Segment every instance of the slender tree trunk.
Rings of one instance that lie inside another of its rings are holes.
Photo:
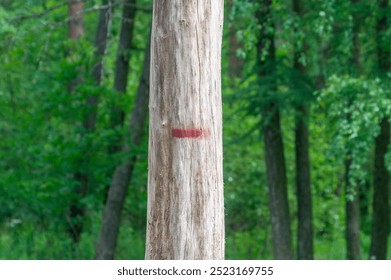
[[[71,40],[76,41],[83,36],[84,32],[83,19],[83,14],[84,4],[82,0],[68,0],[68,15],[69,19],[68,26],[68,36]],[[76,86],[82,82],[80,71],[78,71],[79,75],[72,81],[68,85],[68,91],[73,92]]]
[[[119,44],[116,61],[115,68],[114,89],[122,94],[126,93],[129,68],[130,56],[130,50],[132,45],[133,37],[134,23],[136,12],[136,0],[126,0],[124,4],[122,16],[121,27],[120,31]],[[116,105],[113,116],[112,127],[121,126],[123,125],[124,116],[124,112]]]
[[[296,169],[296,182],[297,192],[298,214],[298,259],[313,259],[313,235],[312,212],[312,201],[311,192],[310,169],[309,145],[308,118],[308,106],[305,100],[304,101],[305,95],[298,98],[301,100],[297,106],[296,111],[295,134],[295,147]],[[300,61],[300,57],[304,54],[304,50],[296,50],[294,57],[294,69],[302,75],[300,76],[306,76],[306,71],[305,66]],[[304,15],[304,8],[301,0],[293,0],[293,8],[295,13],[302,18]]]
[[[136,160],[136,155],[126,159],[116,167],[110,187],[104,211],[102,228],[96,248],[95,259],[114,259],[120,224],[121,215],[128,187],[132,178],[132,174]],[[148,109],[149,83],[150,61],[150,46],[148,45],[145,55],[142,75],[140,81],[134,108],[131,115],[129,128],[130,136],[130,145],[126,140],[123,149],[125,153],[129,153],[134,147],[140,145],[144,129],[144,126],[147,115]]]
[[[308,127],[308,109],[303,103],[297,110],[298,115],[296,120],[295,131],[295,142],[296,164],[296,179],[298,203],[298,259],[313,259],[313,235],[312,212],[311,184],[310,177],[309,145],[308,134],[309,136]]]
[[[69,19],[68,28],[68,35],[70,39],[76,40],[80,38],[84,34],[83,19],[83,12],[84,4],[82,0],[69,0],[68,5],[68,15]]]
[[[375,142],[374,183],[373,211],[372,218],[373,223],[372,226],[371,242],[370,253],[370,259],[386,259],[387,257],[388,236],[389,230],[389,174],[385,162],[385,158],[390,142],[390,126],[388,119],[384,118],[380,125],[381,131]]]
[[[84,5],[83,1],[79,0],[70,0],[68,3],[68,18],[69,16],[68,34],[69,38],[73,40],[78,40],[84,34],[83,19],[83,13]],[[75,194],[72,199],[70,204],[69,215],[70,219],[68,225],[68,231],[72,239],[75,243],[79,242],[80,235],[76,233],[81,232],[80,209],[80,203],[78,198],[82,195],[82,187],[75,188]],[[75,80],[70,82],[68,86],[69,92],[73,92],[76,86],[82,82],[81,73]],[[85,179],[78,171],[74,176],[80,187],[85,184]]]
[[[118,47],[115,66],[114,89],[121,94],[126,94],[127,87],[131,49],[133,38],[134,23],[136,14],[136,0],[126,0],[124,3],[123,8]],[[111,129],[121,128],[124,124],[125,114],[120,107],[115,102],[111,116]],[[113,155],[121,151],[122,147],[122,143],[120,135],[117,136],[111,144],[108,149],[109,154]],[[110,185],[107,184],[104,195],[104,204],[106,204]],[[114,170],[110,170],[109,174],[113,174]]]
[[[350,158],[345,161],[345,184],[346,186],[345,193],[346,223],[346,229],[347,251],[347,259],[352,260],[356,260],[361,258],[360,241],[360,211],[358,195],[359,197],[358,188],[353,186],[349,183],[350,173],[350,167],[352,162]]]
[[[103,62],[104,56],[106,52],[109,36],[112,13],[112,0],[104,0],[102,4],[105,8],[101,9],[98,24],[95,42],[95,57],[97,60],[92,70],[92,75],[96,85],[100,85],[102,80],[103,72]],[[98,95],[94,95],[87,98],[87,106],[88,112],[87,117],[85,121],[84,126],[87,131],[94,131],[96,123],[97,111]]]
[[[240,43],[237,38],[235,29],[231,25],[229,32],[229,74],[231,78],[240,77],[241,77],[242,73],[243,65],[244,64],[242,59],[237,56],[237,50],[241,47]]]
[[[380,132],[375,141],[374,177],[374,192],[373,203],[371,243],[369,259],[386,259],[387,255],[390,211],[389,208],[389,173],[386,167],[385,158],[390,142],[390,124],[387,117],[382,119],[380,126]],[[390,26],[388,21],[391,20],[387,16],[387,10],[389,6],[389,0],[380,0],[379,2],[380,15],[377,24],[377,44],[378,64],[379,72],[384,73],[390,71],[391,67],[390,61],[391,57],[389,42],[384,41],[384,34]]]
[[[348,151],[345,161],[345,192],[346,226],[346,249],[347,259],[356,260],[361,258],[360,233],[360,214],[359,191],[359,186],[355,186],[351,185],[350,174],[352,159],[352,153]],[[352,72],[355,73],[361,73],[360,47],[359,42],[359,30],[360,28],[357,10],[357,5],[361,0],[351,0],[353,21],[352,40],[353,49],[352,53],[351,62],[354,68]],[[351,116],[348,114],[347,119],[350,124],[351,121]],[[348,107],[350,107],[352,102],[350,100]]]
[[[273,95],[276,90],[276,86],[270,89],[273,93],[266,97],[267,103],[262,106],[262,127],[265,151],[265,156],[269,194],[269,204],[273,237],[273,254],[275,259],[292,259],[291,231],[286,178],[286,172],[282,133],[281,129],[279,107],[275,97]],[[260,69],[259,74],[260,78],[270,75],[271,79],[275,79],[275,56],[274,33],[270,30],[273,26],[271,12],[272,0],[263,0],[258,16],[260,20],[261,28],[258,44],[258,51],[259,65]],[[266,58],[262,61],[262,56],[265,52],[265,48],[268,54]]]
[[[80,241],[81,234],[83,230],[83,220],[85,212],[85,207],[82,202],[82,199],[87,195],[90,183],[89,168],[89,158],[91,151],[89,150],[90,144],[87,144],[80,160],[81,169],[75,173],[75,178],[78,183],[70,206],[70,226],[68,230],[75,244]],[[111,0],[104,0],[103,4],[105,8],[101,10],[98,23],[95,44],[96,49],[95,54],[97,61],[92,70],[92,75],[96,85],[100,85],[102,77],[103,65],[103,58],[105,53],[108,40],[109,29],[111,20],[112,6]],[[90,133],[94,131],[96,122],[97,96],[89,96],[86,102],[87,110],[87,114],[84,120],[83,125],[86,134]],[[75,14],[78,15],[83,13],[82,9]]]
[[[221,49],[224,0],[174,1],[154,0],[151,49],[151,70],[149,152],[147,237],[146,242],[146,259],[224,259],[224,210],[222,160],[222,111],[221,88]]]
[[[228,52],[229,58],[229,76],[232,78],[239,77],[241,76],[243,67],[244,61],[236,55],[237,51],[237,50],[241,48],[241,45],[236,36],[236,30],[234,24],[232,24],[229,29],[229,48]],[[228,0],[228,5],[231,9],[233,5],[233,0]]]
[[[263,129],[265,150],[265,156],[267,172],[267,177],[269,192],[269,205],[271,218],[273,247],[273,253],[274,259],[293,259],[291,240],[291,235],[289,209],[285,170],[285,160],[283,150],[282,134],[280,126],[280,117],[277,103],[270,103],[267,109],[264,109],[264,116],[269,118],[268,123],[264,125]]]

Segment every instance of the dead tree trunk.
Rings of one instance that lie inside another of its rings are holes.
[[[221,55],[223,12],[223,0],[205,1],[174,1],[154,0],[151,50],[151,74],[149,148],[148,201],[146,252],[146,259],[224,259],[224,210],[222,160],[222,111],[221,88]]]

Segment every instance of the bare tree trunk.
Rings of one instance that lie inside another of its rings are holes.
[[[380,132],[375,141],[374,177],[374,192],[373,203],[371,243],[369,259],[386,259],[387,257],[390,212],[389,207],[389,173],[386,167],[385,158],[390,142],[390,124],[387,117],[382,119],[380,126]],[[389,6],[389,0],[380,0],[379,2],[380,15],[377,24],[377,43],[378,65],[379,70],[383,74],[387,73],[391,68],[390,60],[391,56],[389,43],[384,38],[385,33],[388,29],[390,25],[387,21],[391,20],[387,16],[387,10]]]
[[[291,230],[287,189],[285,160],[282,133],[281,128],[279,107],[278,103],[273,95],[276,91],[276,84],[269,90],[273,93],[268,93],[269,97],[265,97],[267,103],[262,106],[262,128],[264,140],[265,156],[269,194],[269,204],[273,237],[273,253],[274,259],[292,259]],[[263,0],[258,16],[260,20],[261,28],[258,44],[258,54],[260,70],[259,73],[260,78],[270,75],[270,79],[276,83],[275,70],[275,56],[274,33],[270,29],[274,26],[271,11],[272,4],[271,0]],[[263,60],[261,59],[266,49],[267,53],[267,57]]]
[[[96,248],[95,259],[114,259],[120,225],[120,219],[128,187],[131,181],[133,171],[137,156],[128,157],[120,164],[116,167],[110,187],[104,211],[102,227],[99,239]],[[128,153],[136,146],[140,145],[148,110],[149,84],[150,60],[150,45],[148,44],[145,55],[142,75],[140,81],[135,104],[131,115],[129,128],[130,136],[130,145],[126,140],[123,148],[124,152]]]
[[[295,138],[296,173],[297,198],[298,208],[298,233],[297,237],[298,247],[298,259],[313,259],[313,235],[312,212],[311,182],[310,177],[309,137],[308,126],[308,106],[304,100],[305,96],[298,98],[302,100],[298,105],[296,109]],[[306,70],[304,66],[300,61],[301,54],[303,56],[305,50],[296,50],[294,57],[294,69],[304,77],[306,74]],[[302,18],[304,15],[304,8],[301,0],[293,0],[293,9],[298,16]],[[306,46],[305,42],[303,42],[303,46]]]
[[[224,0],[174,1],[154,0],[151,50],[151,70],[149,152],[147,236],[146,243],[146,259],[224,259],[224,208],[222,162],[222,116],[221,83],[221,55],[223,12]]]
[[[361,258],[360,233],[360,214],[359,191],[359,186],[351,186],[350,172],[352,161],[352,153],[348,152],[346,156],[345,165],[345,183],[346,191],[345,189],[346,229],[346,249],[347,259],[351,259],[355,260]],[[361,73],[360,49],[359,40],[359,33],[360,25],[358,15],[356,9],[360,0],[351,0],[353,22],[352,39],[353,51],[351,59],[352,64],[354,67],[353,72],[357,73]],[[351,116],[348,114],[347,119],[350,124],[351,121]],[[349,101],[349,106],[351,106],[351,101]]]

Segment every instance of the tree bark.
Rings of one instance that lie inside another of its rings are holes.
[[[273,237],[273,253],[274,259],[292,259],[291,230],[287,189],[285,160],[282,133],[281,128],[279,106],[274,95],[276,91],[275,62],[275,58],[274,31],[270,31],[274,26],[271,11],[272,4],[271,0],[263,0],[258,16],[260,21],[261,27],[258,44],[259,76],[262,80],[268,74],[275,85],[271,85],[269,96],[265,97],[267,103],[262,106],[262,128],[264,141],[268,188],[269,190],[269,204]],[[262,59],[266,49],[267,57]]]
[[[389,208],[389,173],[386,166],[385,158],[390,142],[390,124],[387,117],[386,117],[381,120],[380,127],[380,134],[376,137],[375,144],[374,175],[374,187],[373,202],[371,242],[369,259],[386,259],[387,255],[390,211]],[[378,2],[380,13],[377,24],[377,44],[378,66],[379,70],[382,74],[388,72],[391,68],[390,61],[391,59],[389,43],[386,43],[383,36],[389,26],[389,20],[387,17],[387,11],[389,4],[389,0],[380,0]]]
[[[146,259],[224,259],[224,208],[222,162],[222,110],[221,87],[221,53],[224,0],[205,1],[173,1],[155,0],[153,7],[153,21],[151,49],[151,71],[150,110],[148,192],[148,205],[146,251]]]
[[[297,204],[298,202],[298,233],[297,237],[298,247],[298,259],[313,259],[313,235],[312,212],[311,182],[310,177],[309,137],[308,126],[308,106],[304,100],[305,96],[301,96],[296,109],[295,134],[295,148],[296,170]],[[304,54],[304,50],[295,50],[294,59],[294,69],[302,75],[300,76],[306,76],[306,71],[305,66],[300,61],[300,57]],[[293,0],[293,8],[295,13],[302,18],[305,12],[302,1],[300,0]]]
[[[360,214],[359,191],[359,186],[355,186],[351,185],[350,172],[352,161],[352,153],[348,151],[345,161],[345,194],[346,226],[346,251],[347,259],[356,260],[361,258],[360,233]],[[352,14],[353,19],[352,40],[353,52],[352,50],[351,62],[354,68],[352,72],[357,74],[361,73],[360,47],[359,36],[360,25],[357,10],[357,5],[361,0],[351,0]],[[351,121],[351,116],[347,115],[347,119],[350,124]],[[352,102],[350,99],[348,106],[352,106]]]
[[[120,219],[128,187],[130,183],[137,156],[128,157],[120,164],[116,167],[110,187],[104,211],[102,227],[99,239],[96,248],[95,259],[114,259],[120,225]],[[144,126],[148,110],[149,84],[150,60],[150,44],[146,49],[142,75],[140,79],[137,95],[134,107],[131,115],[129,128],[130,136],[130,144],[125,142],[123,149],[124,153],[129,153],[136,146],[140,145],[143,133]]]

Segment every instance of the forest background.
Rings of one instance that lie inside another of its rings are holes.
[[[391,67],[390,59],[391,31],[391,11],[388,0],[292,0],[225,0],[225,11],[222,62],[226,259],[273,259],[272,199],[269,195],[273,178],[268,177],[268,158],[281,159],[276,179],[286,192],[289,208],[284,214],[289,222],[291,249],[294,258],[336,259],[367,259],[378,253],[378,258],[391,259],[389,197],[390,186],[388,178],[391,164],[389,117],[391,113]],[[148,153],[148,126],[143,113],[148,111],[145,97],[148,93],[148,58],[152,8],[150,0],[79,1],[31,0],[0,0],[0,259],[96,259],[103,224],[102,215],[108,200],[108,192],[116,173],[127,174],[120,181],[129,189],[117,197],[122,210],[118,240],[114,245],[115,259],[143,259],[145,247]],[[281,138],[281,145],[268,146],[267,133],[271,126]],[[310,228],[299,233],[303,219]],[[131,172],[120,173],[120,167]]]

